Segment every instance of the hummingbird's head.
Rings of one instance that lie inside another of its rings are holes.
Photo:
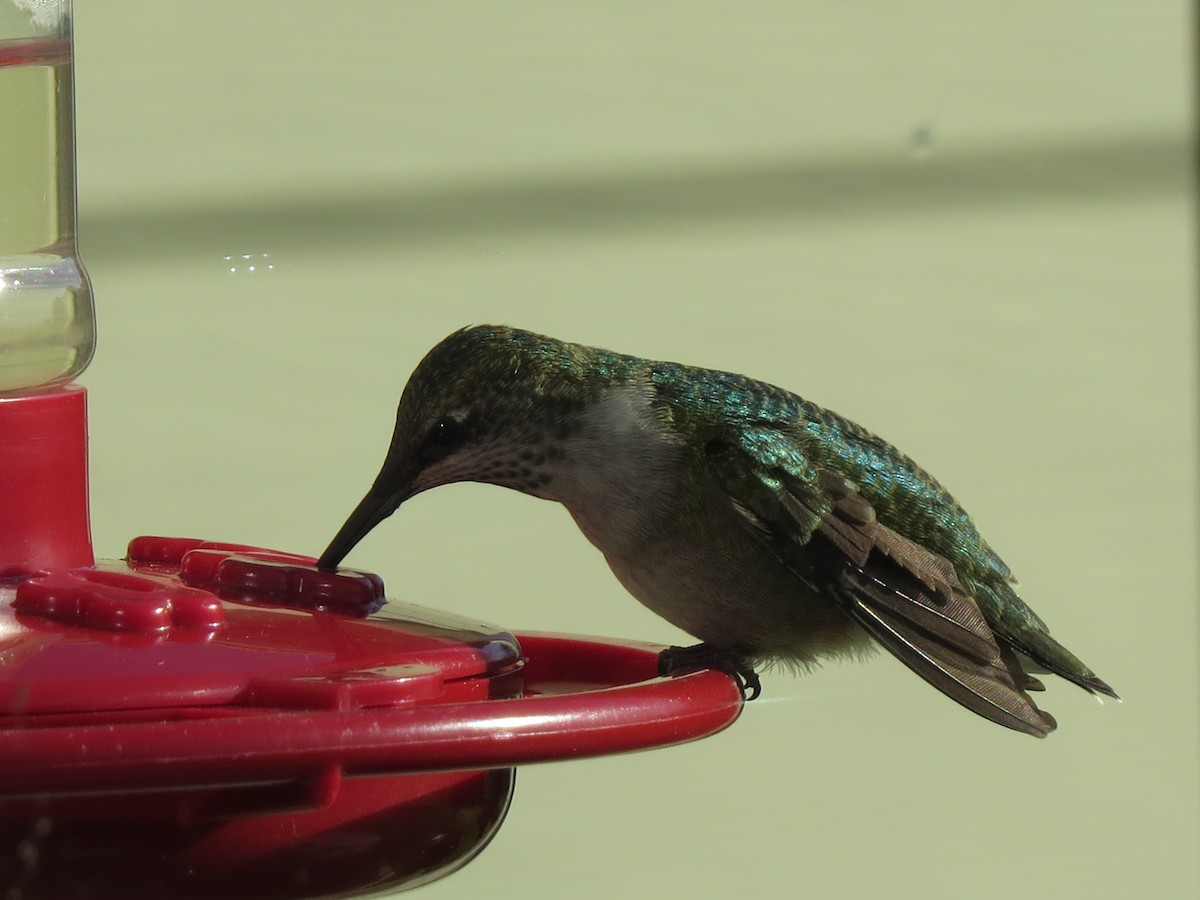
[[[545,497],[553,478],[551,470],[560,453],[558,443],[575,429],[580,412],[599,394],[619,357],[587,348],[503,326],[474,326],[453,333],[429,352],[410,377],[399,403],[393,436],[384,464],[373,485],[317,562],[321,568],[333,568],[375,526],[413,495],[440,485],[462,481],[489,482]]]

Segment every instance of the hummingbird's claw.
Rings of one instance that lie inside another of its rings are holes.
[[[758,674],[751,668],[748,667],[740,670],[734,670],[742,684],[743,702],[749,702],[755,700],[761,695],[761,683]]]
[[[721,670],[733,676],[738,683],[744,702],[749,702],[760,696],[762,690],[759,676],[742,655],[734,651],[714,647],[704,642],[690,647],[672,646],[660,653],[658,665],[659,676],[668,676],[679,670],[693,668],[712,668]]]

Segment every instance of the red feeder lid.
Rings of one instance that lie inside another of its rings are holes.
[[[333,764],[349,775],[491,768],[625,751],[685,741],[716,732],[734,721],[741,708],[740,692],[729,676],[709,671],[659,679],[656,647],[542,635],[517,638],[503,630],[405,603],[385,603],[379,577],[350,570],[318,571],[312,557],[189,539],[142,537],[131,542],[127,560],[27,578],[0,594],[0,792],[119,790],[306,777]]]
[[[0,641],[7,662],[0,674],[0,707],[12,716],[145,710],[200,713],[218,707],[344,710],[438,700],[485,698],[490,688],[471,681],[520,668],[518,641],[506,632],[407,606],[405,620],[365,618],[384,604],[379,577],[355,572],[326,573],[314,570],[311,558],[183,539],[138,538],[130,544],[128,563],[110,563],[28,579],[17,587],[12,605],[16,613]]]

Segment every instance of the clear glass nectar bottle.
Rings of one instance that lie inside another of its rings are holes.
[[[95,350],[95,321],[91,286],[77,250],[72,13],[70,0],[0,0],[0,395],[40,390],[67,384],[86,368]]]

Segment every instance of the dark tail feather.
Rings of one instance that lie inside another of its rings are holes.
[[[1015,661],[1024,672],[1052,673],[1095,695],[1100,694],[1119,700],[1119,695],[1073,654],[1052,637],[1044,623],[1028,607],[1009,583],[964,580],[964,586],[980,603],[1000,644],[1015,651]]]
[[[1052,643],[1057,652],[1052,655],[1044,652],[1038,653],[1004,635],[997,635],[1002,641],[1027,658],[1040,670],[1048,671],[1065,679],[1094,695],[1101,694],[1117,700],[1121,699],[1117,692],[1047,634],[1041,640]],[[1069,668],[1057,660],[1065,658],[1077,664],[1077,669]]]
[[[927,631],[910,618],[897,614],[891,603],[881,601],[873,580],[868,575],[866,583],[852,577],[844,593],[850,615],[899,660],[937,689],[966,708],[1000,725],[1038,737],[1046,737],[1056,726],[1054,718],[1038,709],[1016,683],[1002,660],[999,648],[993,642],[991,658],[972,658],[974,648]]]
[[[821,483],[835,503],[832,510],[821,522],[819,535],[838,552],[824,558],[822,568],[830,590],[841,599],[844,610],[893,655],[938,690],[968,709],[1000,725],[1042,738],[1057,726],[1052,717],[1038,709],[1024,690],[1030,681],[1020,667],[1010,664],[981,610],[961,584],[950,562],[877,522],[873,509],[847,484],[832,474],[821,472]]]

